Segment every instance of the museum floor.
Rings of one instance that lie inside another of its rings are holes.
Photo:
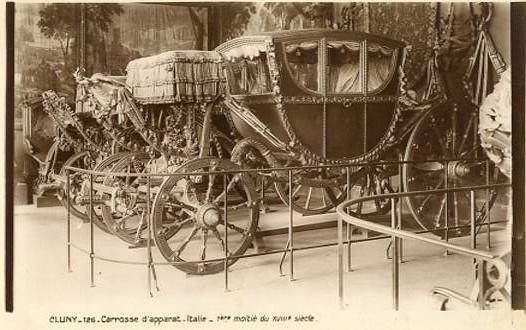
[[[66,271],[66,243],[65,210],[61,207],[36,208],[32,206],[17,206],[15,210],[15,308],[19,311],[31,311],[31,319],[45,322],[52,316],[76,315],[81,316],[141,316],[202,315],[218,323],[231,321],[217,319],[223,315],[292,316],[311,315],[320,322],[352,315],[357,322],[364,319],[374,320],[378,311],[391,312],[391,263],[385,256],[387,239],[353,244],[353,272],[345,273],[345,309],[340,309],[338,298],[337,250],[335,246],[296,252],[294,256],[295,281],[290,282],[288,276],[279,276],[280,254],[262,256],[240,260],[232,266],[229,276],[230,292],[224,292],[224,273],[202,276],[189,276],[169,266],[156,266],[159,290],[152,299],[147,292],[147,272],[145,266],[127,265],[96,261],[95,270],[95,287],[89,287],[89,257],[73,249],[71,274]],[[472,262],[467,258],[454,255],[445,256],[442,249],[410,241],[404,244],[404,262],[401,266],[401,315],[414,316],[420,312],[439,310],[438,300],[429,293],[434,286],[444,286],[469,295],[472,287]],[[96,230],[95,235],[95,251],[103,256],[125,260],[144,261],[146,249],[132,249],[115,238]],[[336,228],[296,233],[295,244],[336,241]],[[89,250],[89,225],[73,219],[73,241]],[[492,251],[505,251],[509,246],[507,231],[496,227],[492,235]],[[287,239],[286,235],[264,237],[264,249],[283,248]],[[281,211],[266,213],[261,220],[262,225],[278,217],[286,218]],[[473,310],[454,301],[448,306],[455,310]],[[467,237],[453,240],[457,244],[470,245]],[[485,246],[486,233],[480,235],[481,246]],[[154,250],[154,260],[163,261],[162,257]],[[283,271],[288,273],[288,258]],[[297,215],[296,219],[301,222],[301,216]]]

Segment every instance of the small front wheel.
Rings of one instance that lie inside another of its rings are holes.
[[[240,170],[239,166],[225,159],[201,158],[186,162],[173,172],[174,176],[168,177],[160,187],[153,205],[153,229],[156,246],[168,262],[180,262],[175,267],[189,274],[203,275],[220,272],[224,269],[225,263],[219,259],[229,256],[228,264],[230,265],[237,261],[236,256],[241,256],[248,249],[255,234],[259,217],[259,204],[252,181],[246,173],[204,174],[209,171],[224,172]]]

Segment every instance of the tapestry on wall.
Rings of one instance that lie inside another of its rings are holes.
[[[402,41],[411,46],[411,48],[406,59],[405,68],[409,86],[412,86],[422,78],[426,71],[426,65],[432,55],[432,51],[435,41],[436,31],[435,27],[438,13],[438,5],[435,3],[368,3],[368,23],[369,33],[384,35],[394,39]]]

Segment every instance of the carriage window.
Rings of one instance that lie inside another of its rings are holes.
[[[246,94],[263,94],[271,92],[270,78],[266,52],[261,50],[259,46],[252,47],[248,46],[235,49],[225,54],[229,61],[227,66],[228,82],[231,93],[235,95]]]
[[[396,65],[396,52],[391,48],[375,44],[368,44],[367,55],[368,70],[367,87],[368,92],[372,92],[381,88],[387,84],[391,77]]]
[[[286,44],[285,48],[286,58],[288,66],[290,69],[292,77],[296,82],[297,84],[310,90],[317,91],[318,89],[318,42],[303,42],[301,43]]]
[[[328,92],[333,93],[339,93],[352,94],[361,93],[362,89],[361,82],[360,57],[360,43],[356,42],[328,42],[328,61],[327,72],[328,76],[327,87]]]

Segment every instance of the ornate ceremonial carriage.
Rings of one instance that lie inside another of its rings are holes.
[[[126,77],[114,77],[97,74],[87,79],[77,72],[78,90],[75,111],[53,92],[43,93],[44,110],[51,116],[61,132],[56,147],[70,146],[69,157],[60,164],[95,170],[91,181],[81,172],[71,174],[69,191],[73,214],[86,219],[90,212],[99,228],[135,246],[144,245],[150,233],[162,255],[177,268],[191,274],[207,274],[224,270],[225,236],[228,231],[228,263],[232,263],[250,247],[258,228],[261,199],[264,191],[273,189],[284,202],[303,215],[326,213],[345,200],[348,190],[362,195],[378,195],[403,189],[407,191],[444,188],[485,182],[484,162],[471,162],[480,155],[477,134],[477,103],[465,100],[465,105],[451,99],[448,83],[441,76],[437,64],[438,51],[429,63],[426,82],[409,87],[403,68],[407,50],[403,43],[380,36],[359,32],[322,29],[255,34],[230,40],[212,51],[174,51],[130,61]],[[407,197],[406,201],[415,221],[424,229],[431,230],[445,226],[455,227],[469,222],[469,200],[460,193]],[[64,192],[65,174],[62,166],[44,164],[46,168],[41,174],[46,184]],[[370,205],[358,205],[352,212],[370,216],[388,213],[390,202],[378,199]],[[401,158],[409,162],[403,165],[402,177],[395,178],[397,165],[377,163]],[[487,211],[486,199],[477,199],[477,221],[483,221]],[[474,78],[471,72],[464,80],[471,90],[490,90],[481,84],[469,85]],[[141,173],[171,174],[167,176],[141,177]],[[449,231],[450,236],[464,235],[465,229]],[[454,205],[445,216],[444,203]],[[88,198],[92,193],[93,209],[89,210]],[[444,165],[441,159],[457,159]],[[260,169],[257,173],[241,169]],[[152,228],[147,226],[150,213]],[[478,63],[475,55],[471,67]]]

